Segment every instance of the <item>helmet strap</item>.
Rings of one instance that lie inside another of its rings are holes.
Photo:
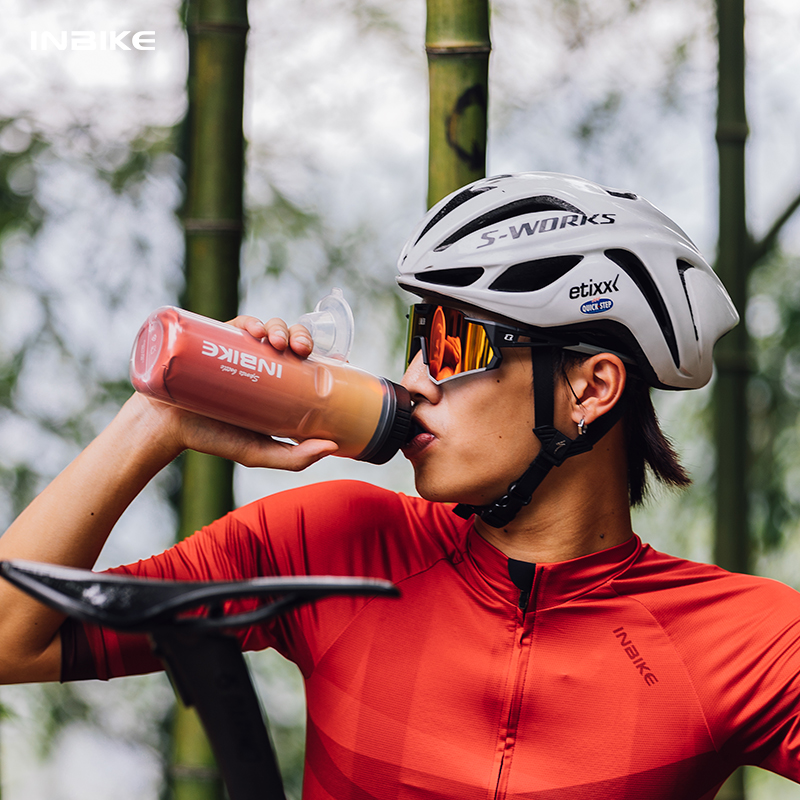
[[[505,495],[487,505],[477,506],[458,504],[452,511],[465,520],[475,514],[492,527],[500,528],[510,523],[524,506],[530,503],[533,493],[554,466],[560,466],[568,458],[588,451],[614,426],[624,413],[626,394],[621,398],[611,410],[599,418],[589,427],[582,427],[575,440],[554,428],[555,385],[554,376],[557,348],[553,347],[532,348],[534,395],[534,412],[536,424],[532,431],[541,442],[540,451],[520,478],[510,485]]]

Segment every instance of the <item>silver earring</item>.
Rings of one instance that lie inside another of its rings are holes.
[[[578,424],[578,435],[581,436],[585,435],[586,431],[586,423],[585,418],[582,418]]]

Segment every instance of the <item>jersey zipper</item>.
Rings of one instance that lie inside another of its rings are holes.
[[[519,613],[516,617],[517,621],[515,629],[511,655],[512,661],[509,672],[510,695],[508,699],[508,714],[503,737],[503,751],[499,766],[495,785],[494,800],[501,800],[505,798],[521,712],[523,696],[532,646],[532,636],[536,613],[536,593],[540,570],[535,568],[530,590],[521,589],[518,604]]]

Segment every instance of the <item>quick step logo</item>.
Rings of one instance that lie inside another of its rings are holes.
[[[582,314],[595,314],[604,312],[610,310],[613,306],[613,301],[607,298],[599,298],[601,299],[592,300],[581,305],[580,310]]]

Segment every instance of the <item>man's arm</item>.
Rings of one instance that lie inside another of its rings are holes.
[[[0,560],[23,559],[91,569],[117,520],[146,484],[185,449],[193,449],[234,460],[244,465],[299,470],[336,451],[335,443],[316,439],[292,445],[168,406],[134,393],[112,422],[30,505],[0,538]],[[0,583],[0,683],[32,682],[58,680],[60,672],[61,650],[58,632],[64,617],[40,604],[4,581]],[[290,344],[297,355],[307,356],[312,346],[305,329],[294,327],[290,330],[278,319],[267,322],[270,343],[282,350]],[[265,336],[265,326],[254,318],[242,317],[233,322],[258,337]]]

